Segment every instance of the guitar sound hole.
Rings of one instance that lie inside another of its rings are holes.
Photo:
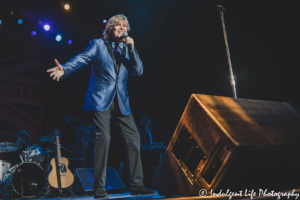
[[[67,171],[65,166],[62,162],[59,166],[59,168],[61,171],[61,173],[66,173]]]

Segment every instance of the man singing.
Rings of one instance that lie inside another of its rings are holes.
[[[84,107],[85,110],[91,111],[92,115],[96,138],[95,146],[94,175],[94,198],[107,198],[108,194],[104,189],[106,178],[106,170],[109,146],[111,137],[110,132],[110,118],[112,117],[119,131],[123,136],[127,149],[127,155],[131,182],[130,195],[149,194],[154,194],[156,191],[148,190],[143,186],[143,174],[140,155],[140,138],[138,130],[134,122],[129,103],[129,97],[127,89],[127,83],[129,75],[140,76],[143,72],[143,67],[142,62],[135,48],[133,39],[129,37],[123,37],[124,33],[127,33],[130,29],[127,18],[123,15],[116,15],[108,20],[104,34],[104,39],[96,39],[91,41],[90,44],[84,52],[79,54],[61,66],[55,58],[56,67],[47,70],[47,72],[51,72],[50,76],[55,80],[66,77],[75,71],[83,67],[91,62],[92,71]]]

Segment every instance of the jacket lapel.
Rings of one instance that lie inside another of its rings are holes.
[[[110,42],[106,41],[103,43],[105,44],[110,55],[113,61],[115,70],[117,74],[116,60],[113,53],[112,48],[112,46]]]
[[[126,50],[125,43],[121,51],[121,53],[120,64],[118,73],[119,73],[121,69],[124,64],[126,54]]]

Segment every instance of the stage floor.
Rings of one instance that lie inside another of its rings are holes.
[[[111,197],[105,199],[112,199],[119,200],[123,199],[130,200],[137,200],[144,199],[142,200],[153,199],[159,200],[162,199],[167,200],[172,199],[176,199],[180,200],[189,199],[189,200],[196,199],[207,199],[199,196],[193,197],[175,197],[167,198],[163,196],[159,196],[157,193],[153,195],[136,195],[132,196],[129,192],[125,192],[125,193],[112,194],[108,195]],[[92,196],[78,196],[76,197],[70,197],[52,198],[34,198],[34,200],[45,200],[49,199],[54,200],[94,200],[94,197]],[[211,199],[210,197],[209,199]]]
[[[158,195],[157,193],[153,195],[136,195],[132,196],[129,192],[123,192],[125,193],[111,194],[110,193],[110,197],[105,199],[110,199],[119,200],[123,199],[128,200],[145,200],[149,199],[164,200],[189,200],[200,199],[204,200],[209,199],[228,199],[228,197],[212,197],[208,196],[206,197],[196,196],[190,197],[192,196],[186,197],[188,196],[176,196],[167,198],[163,196]],[[71,197],[51,198],[34,198],[34,200],[78,200],[94,200],[94,197],[92,196],[78,196],[76,197]],[[15,200],[19,200],[21,199],[17,199]]]
[[[229,196],[177,196],[169,197],[167,198],[163,196],[159,196],[157,193],[153,195],[139,195],[131,196],[129,192],[125,192],[125,193],[112,194],[111,193],[109,198],[105,198],[107,199],[122,200],[120,199],[129,200],[148,200],[152,199],[159,200],[192,200],[196,199],[207,200],[215,199],[222,200],[230,200]],[[50,198],[32,198],[35,200],[87,200],[94,200],[94,196],[79,196],[75,197],[70,197]],[[234,200],[234,199],[241,200],[256,200],[265,199],[263,200],[270,199],[278,199],[278,197],[274,196],[255,196],[251,198],[250,196],[244,197],[246,196],[241,196],[243,197],[232,197],[231,199]],[[289,196],[291,200],[297,199],[296,196]],[[280,196],[282,197],[279,199],[287,199],[287,197]],[[17,198],[14,200],[21,200]],[[297,190],[298,194],[300,190]],[[22,200],[24,200],[27,198],[23,198]]]
[[[300,195],[300,190],[298,187],[297,189],[281,191],[276,193],[281,193],[278,197],[276,194],[272,195],[271,196],[269,192],[269,195],[260,195],[256,194],[252,195],[247,194],[247,196],[246,197],[244,193],[242,196],[237,195],[237,196],[232,195],[232,196],[225,195],[223,196],[216,196],[218,195],[212,196],[209,195],[205,196],[174,196],[170,197],[160,196],[156,191],[156,194],[152,195],[132,195],[127,191],[123,193],[109,194],[110,198],[104,198],[107,199],[122,200],[120,199],[129,200],[148,200],[152,199],[159,200],[192,200],[196,199],[207,200],[215,199],[220,200],[261,200],[267,200],[272,199],[276,200],[280,199],[281,200],[285,199],[294,200],[298,199]],[[94,196],[78,196],[74,197],[50,197],[22,198],[14,198],[14,200],[25,200],[29,199],[36,200],[94,200]],[[289,198],[285,195],[289,193]]]

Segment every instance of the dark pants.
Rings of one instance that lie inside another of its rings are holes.
[[[122,115],[121,111],[120,111],[117,98],[116,97],[107,111],[103,112],[93,112],[93,123],[96,137],[95,146],[94,169],[94,187],[104,187],[106,180],[106,169],[107,165],[108,153],[110,142],[111,137],[110,130],[110,122],[111,116],[117,127],[122,136],[127,148],[127,155],[130,177],[130,182],[131,186],[143,185],[143,174],[141,161],[140,148],[140,136],[137,128],[134,122],[132,114],[128,115]]]

